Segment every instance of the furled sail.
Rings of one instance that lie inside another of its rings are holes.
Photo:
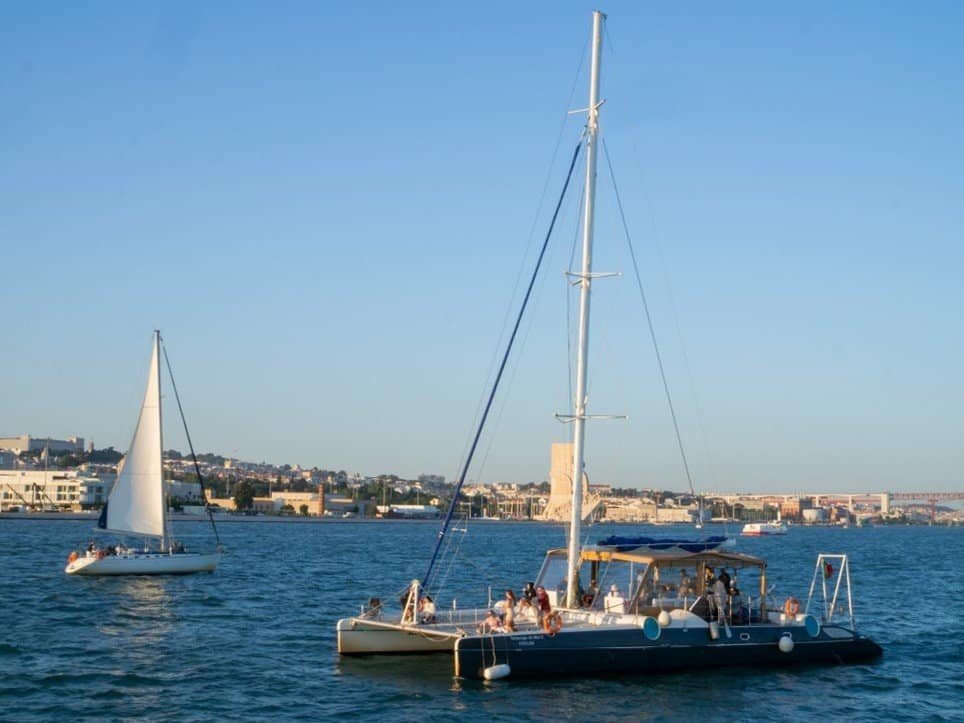
[[[165,536],[164,503],[162,468],[162,437],[160,400],[159,347],[159,335],[155,333],[153,350],[144,398],[134,435],[128,451],[118,472],[118,476],[110,495],[107,510],[106,526],[108,530],[161,537]]]

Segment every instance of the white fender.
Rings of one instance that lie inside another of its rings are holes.
[[[498,664],[493,666],[488,667],[483,670],[483,679],[488,681],[501,679],[509,676],[511,671],[510,664]]]

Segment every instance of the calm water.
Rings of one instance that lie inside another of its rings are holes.
[[[421,574],[438,525],[407,522],[295,524],[228,523],[221,526],[222,538],[231,551],[215,574],[174,578],[82,579],[63,575],[66,553],[89,538],[90,522],[0,520],[0,612],[0,720],[147,719],[156,720],[265,719],[319,719],[337,715],[395,720],[563,719],[568,720],[718,720],[832,718],[863,720],[964,720],[964,528],[792,529],[785,539],[739,539],[738,550],[766,556],[779,600],[791,593],[804,598],[817,552],[849,552],[859,626],[885,647],[885,657],[876,664],[774,671],[747,669],[586,681],[474,683],[453,681],[448,657],[339,660],[335,652],[334,623],[374,593],[388,599]],[[505,523],[471,525],[460,546],[474,579],[490,579],[497,592],[533,578],[545,548],[565,544],[560,528],[539,524]],[[462,605],[485,601],[485,587],[451,583]],[[178,532],[184,540],[205,539],[210,531],[198,523],[181,523]],[[642,532],[646,528],[598,527],[590,532],[593,540],[613,532]]]

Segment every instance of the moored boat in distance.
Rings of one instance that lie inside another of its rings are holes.
[[[787,525],[781,521],[770,522],[748,523],[743,526],[741,534],[745,536],[758,536],[781,535],[787,534]]]

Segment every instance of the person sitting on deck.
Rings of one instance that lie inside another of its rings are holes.
[[[368,602],[367,608],[362,615],[362,617],[369,618],[376,618],[380,617],[382,610],[382,604],[380,598],[376,597],[371,597]]]
[[[436,607],[432,597],[426,594],[419,601],[419,621],[424,624],[433,624],[437,622],[436,615]]]
[[[617,586],[613,584],[610,589],[604,600],[604,609],[606,613],[619,614],[625,614],[625,599],[620,593]]]
[[[482,634],[498,632],[503,632],[503,626],[501,621],[495,611],[490,609],[487,614],[484,620],[479,624],[478,629],[479,634]]]
[[[522,597],[519,601],[517,615],[521,621],[534,623],[538,621],[538,614],[530,599],[526,597]]]

